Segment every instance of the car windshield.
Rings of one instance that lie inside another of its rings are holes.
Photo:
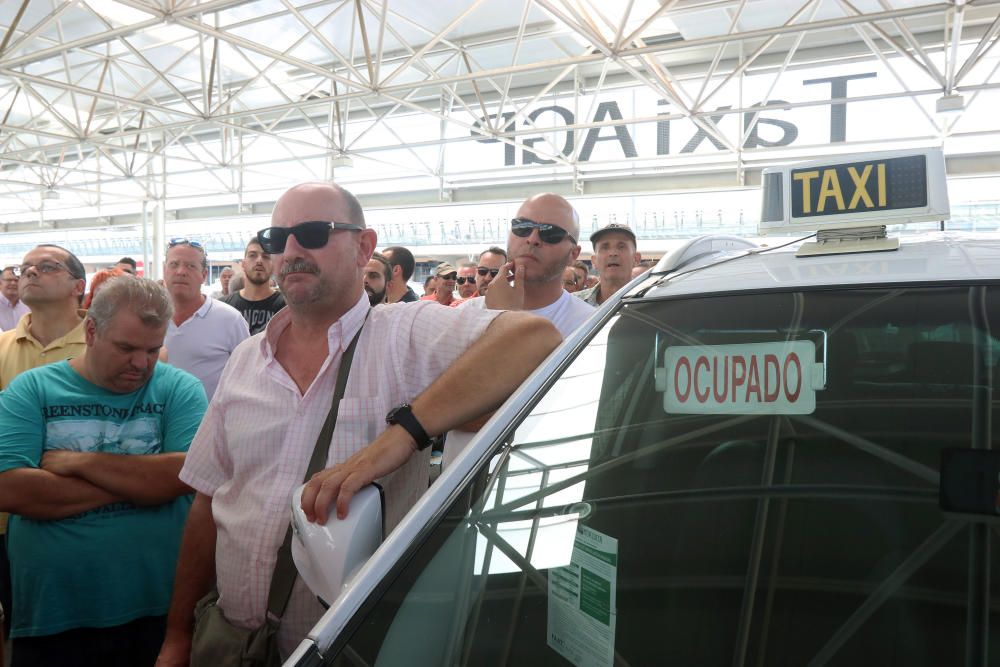
[[[335,647],[343,665],[786,665],[827,664],[903,665],[986,664],[986,655],[1000,652],[993,566],[998,564],[997,525],[974,513],[943,512],[939,492],[943,454],[953,448],[990,449],[995,363],[1000,359],[997,286],[833,288],[627,302],[597,333],[507,436],[424,540],[366,603]]]

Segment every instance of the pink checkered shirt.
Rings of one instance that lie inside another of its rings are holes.
[[[289,522],[291,491],[301,484],[320,429],[328,411],[341,357],[369,310],[367,295],[362,294],[356,305],[328,329],[328,355],[317,377],[303,395],[274,355],[275,345],[292,318],[288,308],[273,317],[265,331],[241,343],[233,352],[186,459],[180,478],[198,491],[212,497],[212,511],[217,526],[216,571],[220,605],[229,621],[245,627],[258,627],[264,620],[268,590],[279,546]],[[329,454],[328,465],[338,464],[376,438],[385,428],[384,416],[393,407],[416,397],[481,336],[498,311],[442,308],[431,302],[386,305],[372,309],[357,347]],[[395,526],[428,486],[429,451],[424,451],[384,479],[387,530]],[[293,650],[322,614],[321,607],[299,578],[282,621],[279,642],[284,655]]]

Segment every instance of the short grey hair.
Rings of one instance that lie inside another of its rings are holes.
[[[103,335],[111,321],[124,307],[136,315],[146,326],[155,327],[166,326],[173,315],[173,306],[170,298],[164,287],[153,280],[140,277],[123,276],[110,279],[103,284],[95,296],[87,313],[87,317],[94,321],[97,333]]]

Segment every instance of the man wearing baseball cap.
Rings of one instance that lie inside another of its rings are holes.
[[[455,300],[454,292],[456,284],[457,274],[457,269],[449,263],[441,263],[435,269],[433,274],[436,279],[435,291],[431,294],[426,296],[420,297],[420,300],[426,300],[435,301],[442,305],[451,306]]]
[[[637,248],[636,236],[628,225],[616,223],[609,223],[591,234],[590,239],[593,245],[592,263],[598,274],[599,282],[595,287],[576,292],[575,296],[584,300],[594,306],[598,306],[620,289],[631,280],[632,269],[642,260]]]

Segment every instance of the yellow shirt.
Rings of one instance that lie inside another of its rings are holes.
[[[51,363],[68,359],[80,355],[86,349],[84,321],[63,336],[44,346],[30,334],[31,312],[20,319],[15,329],[0,333],[0,390],[4,389],[17,375],[25,371]],[[0,535],[6,534],[7,525],[7,513],[0,513]],[[82,317],[86,316],[86,311],[79,310],[78,314]]]

